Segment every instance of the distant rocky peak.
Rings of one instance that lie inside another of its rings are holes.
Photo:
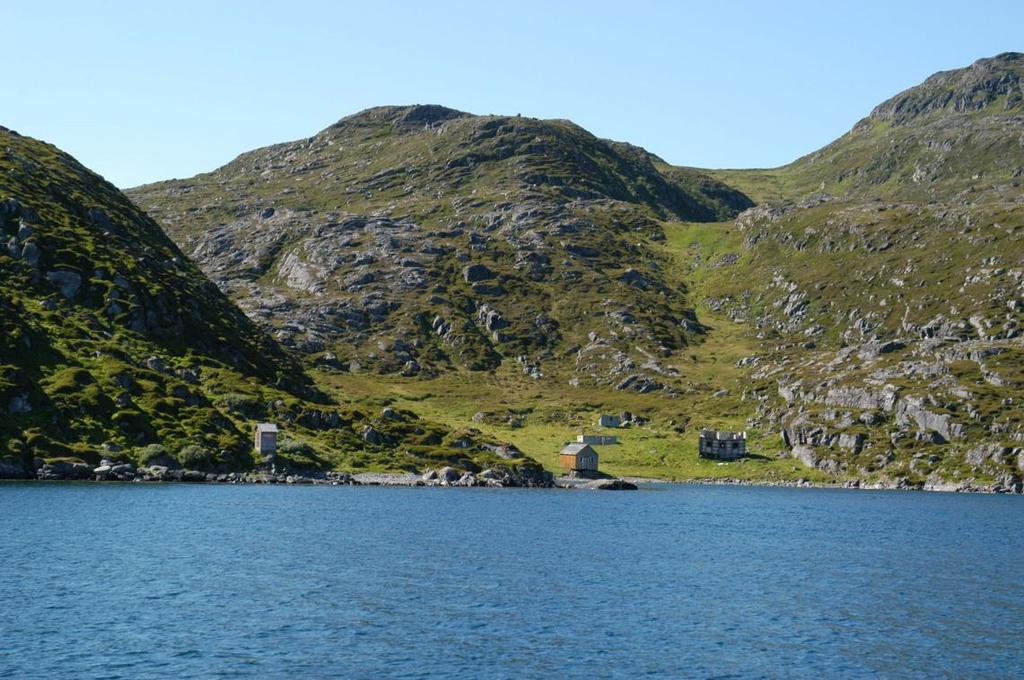
[[[1004,99],[1002,110],[1024,110],[1024,53],[1008,52],[989,58],[979,59],[969,67],[936,73],[922,83],[899,94],[882,103],[872,111],[870,118],[878,120],[888,121],[896,125],[908,124],[916,119],[941,111],[951,114],[976,112]]]
[[[453,119],[473,116],[468,113],[438,105],[422,105],[418,104],[409,106],[385,106],[373,107],[345,117],[327,129],[333,129],[357,127],[378,127],[389,123],[396,127],[420,129],[424,127],[429,127]]]

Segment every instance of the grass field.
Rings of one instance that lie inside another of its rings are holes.
[[[701,459],[697,452],[697,434],[702,427],[744,431],[755,407],[744,399],[745,370],[736,366],[737,360],[756,352],[756,341],[749,337],[749,329],[700,306],[699,321],[710,329],[705,339],[664,362],[680,372],[682,388],[676,397],[570,385],[571,374],[548,374],[537,381],[525,375],[511,360],[493,372],[455,372],[434,379],[406,378],[371,374],[319,373],[320,385],[346,402],[361,403],[369,401],[387,402],[457,430],[474,428],[489,436],[510,442],[554,472],[558,471],[558,451],[580,433],[617,435],[620,444],[597,447],[601,469],[609,474],[680,480],[729,477],[754,480],[824,479],[823,475],[792,460],[777,458],[783,444],[776,432],[748,431],[750,458],[730,463]],[[673,273],[698,301],[710,292],[704,289],[710,262],[726,253],[737,252],[740,238],[729,223],[698,224],[666,223],[666,241],[657,246],[674,261]],[[648,420],[644,425],[610,430],[595,427],[598,414],[628,411]]]

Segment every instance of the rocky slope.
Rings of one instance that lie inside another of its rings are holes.
[[[707,305],[747,324],[761,341],[761,352],[746,359],[758,408],[751,425],[781,430],[786,448],[804,463],[841,475],[888,478],[938,486],[966,484],[979,477],[1004,488],[1019,488],[1024,465],[1024,339],[1024,193],[1019,182],[1024,169],[1024,112],[1021,85],[1024,55],[1004,54],[957,71],[943,72],[880,105],[848,134],[822,150],[778,170],[725,173],[734,183],[789,194],[745,212],[736,221],[735,264],[712,274]]]
[[[250,469],[263,461],[252,460],[250,424],[268,418],[284,424],[288,439],[277,462],[278,468],[324,469],[340,464],[353,469],[413,469],[451,463],[472,471],[491,464],[519,467],[532,465],[516,451],[470,432],[454,432],[382,403],[334,404],[314,389],[299,362],[267,336],[218,290],[151,220],[111,185],[54,147],[0,127],[0,476],[90,476],[104,457],[112,464],[100,466],[101,475],[135,476],[136,465],[218,471]]]
[[[1024,177],[1024,53],[1006,53],[980,60],[966,68],[937,73],[919,85],[886,100],[837,141],[782,168],[768,171],[709,171],[717,177],[741,187],[759,199],[805,199],[816,193],[920,202],[936,201],[961,203],[982,200],[1016,200]]]
[[[344,119],[311,138],[252,151],[210,174],[132,189],[128,194],[152,215],[222,289],[282,341],[325,369],[429,376],[453,369],[490,370],[507,361],[536,377],[553,370],[584,384],[605,384],[638,391],[673,390],[659,361],[676,353],[701,333],[684,291],[662,272],[666,262],[650,244],[662,238],[661,219],[718,220],[753,205],[743,194],[699,172],[671,168],[641,148],[598,139],[569,122],[500,116],[476,116],[436,106],[374,108]]]
[[[604,404],[640,410],[650,432],[602,454],[602,465],[729,473],[702,466],[693,449],[663,450],[649,443],[654,436],[693,442],[692,426],[714,422],[737,428],[744,418],[766,472],[791,474],[904,486],[1020,488],[1024,464],[1022,309],[1024,305],[1022,56],[1011,52],[936,76],[885,102],[836,142],[781,169],[713,172],[672,167],[640,148],[597,139],[568,122],[470,115],[438,107],[380,108],[357,114],[308,139],[254,151],[207,175],[138,188],[130,193],[243,309],[312,362],[341,376],[362,371],[424,377],[448,376],[469,369],[503,377],[510,364],[536,380],[537,390],[500,377],[500,390],[459,388],[464,395],[493,395],[480,415],[512,413],[522,441],[548,442],[553,423],[579,425]],[[742,351],[734,367],[715,364]]]

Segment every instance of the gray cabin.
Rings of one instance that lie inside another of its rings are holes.
[[[598,416],[597,423],[598,427],[602,427],[617,428],[621,426],[622,422],[622,418],[618,415],[613,415],[603,414]]]
[[[260,454],[266,457],[272,456],[276,453],[278,429],[276,424],[268,423],[261,423],[256,426],[254,437],[254,449]]]
[[[701,430],[699,437],[699,455],[704,458],[729,461],[743,458],[746,454],[747,432],[730,432],[710,430]]]

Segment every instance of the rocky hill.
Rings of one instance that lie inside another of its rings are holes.
[[[575,381],[644,391],[672,389],[660,376],[659,359],[672,356],[701,333],[686,294],[664,271],[667,262],[650,244],[663,238],[661,220],[721,220],[753,205],[745,195],[701,173],[673,168],[641,148],[599,139],[569,122],[502,116],[475,116],[437,106],[379,107],[346,118],[310,138],[249,152],[210,174],[132,189],[128,194],[154,217],[219,286],[281,341],[325,369],[428,376],[455,369],[488,370],[515,361],[529,375],[565,370]]]
[[[1024,54],[1011,52],[980,60],[966,68],[937,73],[922,83],[883,102],[840,139],[780,169],[768,171],[720,171],[711,173],[723,180],[744,188],[759,200],[788,198],[799,200],[818,193],[921,202],[936,201],[965,203],[983,200],[1016,200],[1024,180],[1024,67]]]
[[[880,105],[848,133],[823,149],[776,170],[715,171],[678,168],[635,146],[600,140],[568,122],[467,114],[433,106],[375,108],[348,118],[306,140],[256,150],[209,174],[142,187],[129,192],[247,313],[321,369],[321,382],[356,394],[398,393],[414,401],[413,410],[457,424],[472,418],[482,430],[513,439],[548,464],[567,432],[583,429],[596,412],[629,409],[634,430],[602,452],[602,466],[618,473],[772,479],[814,479],[898,486],[1019,488],[1024,461],[1022,314],[1024,310],[1022,55],[1010,53],[937,75]],[[696,457],[694,430],[702,424],[749,430],[756,455],[737,465],[702,461]]]
[[[785,447],[807,464],[841,475],[957,486],[980,476],[1008,488],[1018,487],[1024,466],[1024,379],[1024,191],[1020,188],[1024,167],[1023,55],[1012,53],[980,60],[968,68],[938,74],[883,103],[844,137],[815,153],[777,170],[725,172],[730,182],[776,198],[741,214],[735,223],[735,265],[711,273],[706,305],[747,325],[762,340],[760,353],[746,358],[759,408],[752,425],[782,431]]]
[[[250,427],[257,420],[270,419],[283,424],[288,440],[276,462],[280,468],[329,468],[342,463],[350,469],[418,469],[426,465],[454,464],[467,470],[504,459],[496,442],[439,426],[379,401],[338,404],[314,388],[300,363],[265,334],[216,288],[147,215],[108,183],[54,147],[0,127],[0,459],[0,477],[90,474],[103,457],[123,465],[159,464],[167,468],[188,467],[200,471],[246,470],[264,461],[252,460]],[[511,465],[530,465],[520,455]]]

